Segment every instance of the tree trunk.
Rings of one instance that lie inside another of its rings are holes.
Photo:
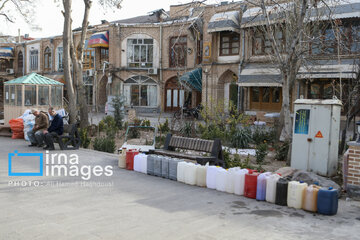
[[[283,97],[282,101],[283,121],[284,125],[282,133],[282,138],[286,141],[290,143],[291,143],[292,137],[291,139],[292,133],[292,125],[290,107],[290,88],[288,82],[289,81],[285,75],[282,90]],[[290,146],[288,153],[288,155],[286,161],[288,165],[290,165],[291,157],[291,148]]]
[[[76,97],[74,89],[73,81],[71,73],[71,62],[70,49],[72,34],[71,25],[71,10],[72,0],[63,0],[64,12],[64,26],[63,41],[64,67],[64,76],[66,84],[67,92],[69,103],[68,108],[71,125],[72,124],[76,123],[77,110],[76,107]]]

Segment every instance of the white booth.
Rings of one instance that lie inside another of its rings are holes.
[[[297,99],[294,104],[293,138],[292,142],[291,163],[291,167],[294,168],[307,171],[311,171],[322,176],[333,176],[337,173],[338,159],[338,150],[340,127],[340,120],[342,104],[340,100],[325,100],[303,99]]]

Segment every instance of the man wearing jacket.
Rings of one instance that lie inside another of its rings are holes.
[[[54,118],[52,119],[50,127],[46,130],[48,131],[44,131],[45,136],[45,140],[46,146],[43,148],[46,150],[53,150],[55,149],[54,144],[54,139],[63,134],[63,121],[62,117],[54,111],[55,110],[51,107],[50,107],[48,113]]]
[[[31,112],[35,117],[35,124],[32,130],[28,132],[27,133],[28,136],[31,143],[29,146],[31,147],[34,146],[42,147],[43,146],[44,136],[44,131],[46,131],[49,125],[49,123],[48,116],[44,113],[36,109],[32,109]]]

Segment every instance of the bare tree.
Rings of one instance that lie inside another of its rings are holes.
[[[74,38],[72,31],[71,6],[72,0],[63,0],[64,11],[65,13],[63,41],[64,47],[64,74],[69,95],[69,104],[70,122],[73,123],[76,121],[77,112],[76,103],[76,99],[78,100],[80,112],[80,127],[82,128],[89,125],[88,116],[88,106],[86,100],[86,93],[83,80],[83,54],[87,31],[89,24],[88,20],[90,11],[92,4],[92,0],[83,0],[85,8],[80,37],[80,41],[77,47],[75,47]],[[99,3],[104,7],[113,6],[120,9],[122,0],[99,0]],[[74,79],[72,78],[71,71],[71,64],[72,62],[72,67]]]
[[[317,1],[305,0],[292,1],[276,0],[260,0],[256,1],[247,1],[255,6],[260,7],[262,19],[265,23],[259,28],[271,43],[271,53],[269,57],[279,70],[281,75],[282,93],[282,107],[280,121],[283,139],[290,142],[292,138],[291,103],[290,101],[293,89],[301,66],[306,66],[309,60],[310,43],[321,38],[317,33],[321,32],[324,21],[332,21],[330,8],[327,2],[321,0]],[[320,5],[323,9],[327,7],[329,11],[325,14],[318,9]],[[291,155],[289,150],[287,161],[289,164]],[[278,37],[279,30],[283,33],[283,37]]]

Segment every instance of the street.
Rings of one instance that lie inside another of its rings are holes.
[[[77,154],[79,158],[79,166],[90,166],[99,165],[104,168],[108,165],[113,166],[113,176],[92,176],[87,182],[79,177],[62,176],[58,177],[46,176],[20,176],[12,177],[8,176],[8,153],[18,149],[18,153],[43,152],[36,149],[27,147],[28,143],[22,140],[15,140],[8,138],[0,138],[0,236],[0,240],[27,239],[35,240],[46,239],[85,239],[89,240],[104,239],[261,239],[360,239],[360,203],[352,200],[340,199],[337,216],[326,216],[293,209],[204,188],[201,188],[118,168],[116,155],[87,150],[69,151],[54,151],[49,153]],[[17,169],[28,169],[27,162],[16,165]]]

